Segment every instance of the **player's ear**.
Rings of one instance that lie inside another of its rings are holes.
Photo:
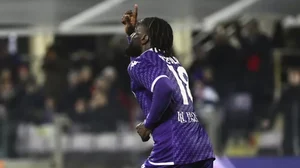
[[[142,36],[141,41],[142,46],[143,45],[147,43],[148,43],[149,39],[149,36],[145,34],[145,35]]]

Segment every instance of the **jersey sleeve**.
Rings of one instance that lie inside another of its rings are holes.
[[[136,65],[132,67],[132,72],[133,80],[144,87],[148,90],[152,92],[153,92],[155,86],[158,80],[162,78],[168,78],[166,70],[164,70],[163,66],[155,65],[149,61],[147,60],[142,60],[144,61],[136,62]]]

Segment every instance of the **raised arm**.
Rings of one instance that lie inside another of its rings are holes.
[[[131,10],[125,12],[122,17],[122,23],[125,27],[125,32],[127,36],[128,41],[129,43],[131,39],[131,35],[134,33],[136,24],[137,24],[138,9],[138,5],[136,4],[134,5],[134,9],[133,11]]]

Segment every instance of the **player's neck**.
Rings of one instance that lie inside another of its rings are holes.
[[[150,44],[145,44],[147,45],[142,46],[142,53],[150,49],[151,49],[151,48]]]

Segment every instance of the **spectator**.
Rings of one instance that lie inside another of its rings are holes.
[[[17,104],[17,91],[13,82],[12,77],[12,73],[10,69],[2,69],[0,79],[0,103],[5,107],[2,112],[6,112],[5,119],[10,122],[8,123],[10,124],[7,131],[7,141],[8,139],[7,148],[7,152],[8,156],[13,158],[17,157],[16,144],[16,138],[17,140],[16,133],[16,128],[18,127],[18,123],[20,119],[19,115],[16,110]]]
[[[79,70],[86,66],[89,66],[94,74],[96,74],[100,72],[102,70],[103,66],[102,67],[101,63],[93,53],[85,50],[80,50],[72,54],[71,59],[73,64],[73,68],[77,70]]]
[[[213,72],[215,88],[220,97],[220,100],[223,101],[227,97],[233,92],[235,87],[238,80],[237,72],[238,72],[239,63],[238,59],[237,50],[229,44],[228,38],[223,27],[219,27],[218,29],[217,27],[214,37],[214,42],[215,46],[209,51],[208,56],[208,62],[211,67]]]
[[[1,40],[0,43],[0,72],[4,70],[9,70],[12,76],[12,80],[14,83],[16,79],[13,77],[17,76],[16,74],[18,63],[16,57],[8,53],[7,43]]]
[[[271,102],[273,98],[273,76],[272,69],[273,71],[271,52],[271,48],[272,48],[270,39],[260,30],[258,21],[253,19],[245,26],[245,41],[244,45],[245,57],[245,64],[244,82],[242,85],[245,86],[246,91],[250,93],[253,100],[253,112],[251,116],[253,118],[249,124],[249,129],[253,129],[258,121],[266,114],[264,114],[268,106]]]
[[[17,109],[19,117],[21,118],[23,122],[30,123],[37,123],[37,121],[36,114],[40,112],[39,111],[43,109],[44,99],[44,98],[43,94],[41,90],[36,84],[34,81],[30,81],[24,86],[24,90],[20,91],[18,97],[19,95],[19,99]]]
[[[67,111],[74,107],[73,106],[76,101],[76,100],[79,96],[79,81],[80,83],[79,73],[75,71],[71,71],[68,75],[68,88],[65,95],[62,103],[61,110],[66,111]]]
[[[92,131],[97,131],[95,132],[104,131],[111,131],[116,130],[116,124],[114,120],[114,116],[115,116],[112,110],[109,109],[109,105],[107,97],[105,93],[97,90],[95,90],[92,95],[89,105],[91,111],[90,118],[92,120],[88,121],[91,123],[92,127]]]
[[[70,117],[73,122],[77,123],[82,125],[88,123],[88,118],[89,120],[88,116],[89,114],[86,102],[84,99],[79,99],[81,98],[77,99],[74,105],[69,114]]]
[[[12,80],[12,75],[10,70],[6,69],[3,69],[1,73],[0,93],[0,101],[4,104],[7,109],[8,113],[8,115],[7,115],[9,120],[14,120],[18,119],[18,115],[15,110],[15,107],[17,107],[16,101],[17,91]]]
[[[94,90],[104,92],[104,93],[109,94],[105,92],[108,92],[109,90],[109,84],[110,84],[108,80],[107,80],[103,77],[99,77],[95,79],[94,88]]]
[[[93,81],[93,76],[91,68],[88,66],[84,66],[79,73],[79,78],[78,91],[78,95],[76,96],[83,98],[90,98],[91,94],[91,89]]]
[[[275,22],[274,29],[273,37],[272,42],[272,47],[277,48],[283,48],[285,45],[284,33],[283,26],[280,20],[279,20]]]
[[[204,122],[207,122],[205,121],[206,117],[206,113],[216,112],[217,110],[217,105],[219,101],[219,97],[216,91],[211,87],[204,84],[200,80],[196,80],[194,85],[193,92],[194,95],[195,109],[200,118],[204,119]]]
[[[116,70],[112,67],[108,66],[109,67],[105,67],[102,72],[102,76],[109,81],[109,83],[113,84],[117,78],[117,74]]]
[[[43,68],[46,76],[45,86],[45,91],[46,97],[51,97],[56,101],[54,102],[60,103],[66,90],[67,90],[67,75],[69,66],[69,62],[65,59],[61,48],[57,46],[54,45],[49,47],[44,60]]]
[[[206,67],[207,69],[208,64],[206,59],[206,54],[204,50],[201,46],[197,46],[195,49],[195,59],[191,65],[188,71],[189,73],[190,86],[193,87],[194,81],[198,79],[203,79],[203,72]]]
[[[45,98],[44,109],[40,115],[41,117],[41,123],[45,124],[46,123],[52,123],[54,119],[54,115],[57,111],[57,107],[54,99],[50,97]]]
[[[18,83],[20,84],[18,85],[24,85],[28,82],[32,80],[33,80],[33,78],[29,72],[29,71],[28,67],[24,66],[20,66],[22,67],[19,67],[18,75],[19,79]]]
[[[283,154],[286,156],[292,156],[297,155],[297,151],[300,146],[300,142],[298,138],[300,134],[300,110],[299,112],[300,106],[300,73],[299,64],[297,64],[288,70],[288,80],[289,84],[285,89],[279,101],[274,104],[270,111],[269,115],[265,121],[264,119],[263,125],[265,128],[273,126],[278,113],[281,112],[284,116],[283,139],[282,144]]]

